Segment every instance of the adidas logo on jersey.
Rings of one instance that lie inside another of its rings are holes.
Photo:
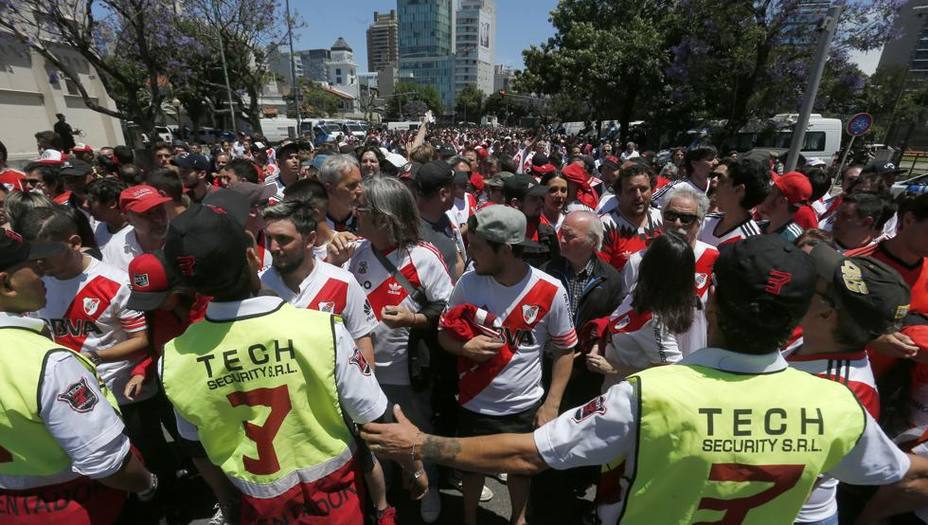
[[[390,282],[388,286],[388,290],[387,293],[393,295],[400,295],[401,293],[402,287],[403,286],[398,283],[394,282]]]

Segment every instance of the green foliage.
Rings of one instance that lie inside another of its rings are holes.
[[[459,120],[464,120],[478,123],[483,114],[483,104],[484,94],[474,86],[467,84],[457,95],[455,105],[456,118]]]
[[[316,82],[304,79],[300,79],[301,99],[301,114],[308,117],[328,117],[339,111],[339,98],[335,95],[323,89],[321,85]]]
[[[418,117],[427,110],[432,110],[435,115],[442,115],[443,108],[440,95],[434,86],[419,84],[408,80],[404,80],[396,83],[394,90],[394,95],[390,97],[387,106],[387,117],[392,118],[398,118],[402,116],[406,118],[414,118]],[[402,103],[402,112],[399,110]],[[422,102],[416,105],[415,102]]]

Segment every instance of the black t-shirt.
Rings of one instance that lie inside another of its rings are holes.
[[[423,239],[436,247],[441,254],[454,282],[460,276],[455,274],[455,265],[458,253],[457,246],[453,237],[451,237],[451,224],[447,215],[443,214],[439,222],[434,224],[424,218],[420,218],[420,232]]]

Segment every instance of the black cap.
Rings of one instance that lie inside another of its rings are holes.
[[[422,165],[415,177],[417,186],[422,193],[430,193],[440,188],[450,185],[453,181],[454,177],[454,173],[451,167],[447,162],[439,160],[434,160]]]
[[[445,144],[439,146],[438,151],[440,157],[444,157],[448,158],[453,157],[457,154],[455,149],[452,146]]]
[[[209,161],[205,156],[197,154],[189,154],[185,155],[174,156],[170,163],[183,169],[188,169],[196,171],[206,171],[209,167]]]
[[[163,249],[165,260],[183,283],[206,295],[214,295],[235,289],[249,270],[245,252],[252,243],[242,226],[224,209],[214,206],[194,205],[171,221]]]
[[[879,175],[888,175],[902,173],[907,170],[898,167],[891,161],[886,161],[874,161],[868,164],[862,169],[861,173],[876,173]]]
[[[536,153],[532,156],[531,163],[534,166],[540,166],[551,163],[548,156],[542,153]]]
[[[74,176],[75,177],[84,177],[92,173],[92,166],[85,162],[74,159],[72,160],[68,160],[63,163],[59,171],[60,175],[64,177]]]
[[[880,261],[867,257],[845,257],[826,244],[820,242],[811,252],[819,276],[829,284],[828,294],[838,310],[846,310],[849,322],[844,325],[845,329],[852,331],[856,341],[867,342],[900,327],[908,312],[911,295],[909,288],[897,271]]]
[[[816,270],[811,257],[778,235],[761,235],[748,238],[739,242],[720,246],[719,256],[714,266],[714,273],[716,284],[716,298],[720,307],[731,317],[750,319],[752,323],[778,327],[792,327],[806,314],[815,290]]]
[[[214,207],[227,213],[233,218],[242,226],[244,226],[252,206],[248,196],[242,192],[235,191],[231,187],[218,189],[207,194],[201,203],[205,206]]]
[[[534,177],[523,174],[516,174],[503,180],[503,190],[507,198],[516,198],[523,201],[527,196],[542,196],[547,193],[547,188],[539,184]]]
[[[65,244],[56,242],[29,242],[24,240],[19,234],[9,230],[3,230],[0,236],[0,271],[5,271],[10,268],[30,260],[34,260],[57,254],[65,250]]]

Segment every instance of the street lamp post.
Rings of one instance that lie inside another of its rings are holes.
[[[229,78],[224,47],[224,43],[221,31],[219,12],[217,0],[213,0],[214,15],[216,19],[217,36],[218,36],[220,54],[227,94],[232,130],[237,136],[237,125],[236,121],[231,88]]]
[[[292,33],[292,21],[290,11],[290,5],[289,0],[285,0],[285,4],[287,23],[289,47],[292,91],[294,99],[294,105],[297,127],[297,132],[299,135],[301,127],[300,94],[300,88],[297,83],[296,78],[295,58],[294,51]]]

